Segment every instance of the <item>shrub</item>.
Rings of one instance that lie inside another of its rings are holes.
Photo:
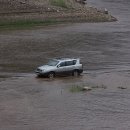
[[[65,2],[65,0],[50,0],[50,3],[55,6],[64,7],[62,8],[67,8],[67,6]]]
[[[83,87],[76,85],[75,85],[70,88],[70,92],[78,92],[83,91]]]

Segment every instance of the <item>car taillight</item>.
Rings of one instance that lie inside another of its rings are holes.
[[[83,64],[82,67],[83,69]]]

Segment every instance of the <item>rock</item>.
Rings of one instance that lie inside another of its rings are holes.
[[[107,14],[108,14],[108,11],[105,7],[104,13]]]
[[[122,89],[127,89],[127,87],[120,86],[117,88]]]
[[[83,4],[87,4],[87,0],[74,0],[77,2]]]
[[[57,12],[60,12],[58,9]]]
[[[26,4],[26,2],[24,1],[20,1],[20,4]]]
[[[88,91],[92,90],[92,88],[87,86],[84,86],[82,90],[84,91]]]

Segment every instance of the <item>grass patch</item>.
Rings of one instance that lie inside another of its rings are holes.
[[[64,7],[62,8],[67,8],[67,6],[65,0],[50,0],[50,3],[55,6]]]
[[[78,85],[75,85],[70,88],[70,92],[79,92],[83,91],[83,87]]]
[[[73,85],[72,87],[71,85],[70,92],[76,92],[87,91],[85,92],[90,91],[94,89],[106,89],[108,87],[104,85],[98,85],[94,86],[88,85],[80,85],[82,86],[78,85]]]
[[[0,30],[7,29],[23,29],[30,28],[38,26],[45,26],[52,25],[60,23],[61,22],[59,22],[55,20],[44,20],[46,21],[38,20],[40,21],[36,20],[17,20],[15,21],[10,21],[0,22]]]
[[[92,86],[93,89],[101,88],[106,89],[108,87],[106,86],[102,84],[103,85],[100,85]]]

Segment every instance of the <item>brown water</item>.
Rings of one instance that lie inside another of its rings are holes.
[[[110,0],[92,0],[88,3],[102,8],[105,7],[120,20],[114,23],[89,23],[62,25],[43,28],[41,27],[29,30],[23,30],[0,32],[0,107],[0,130],[129,130],[130,128],[130,53],[130,7],[129,9],[130,2],[127,0],[115,2]],[[77,78],[71,77],[58,77],[51,81],[43,78],[37,79],[33,71],[36,67],[45,63],[50,59],[56,57],[80,57],[84,66],[84,71],[83,75]],[[74,85],[86,85],[93,86],[97,85],[100,86],[105,85],[107,89],[99,88],[93,89],[92,91],[75,93],[70,92],[70,88]],[[119,85],[128,88],[126,89],[118,89]]]

